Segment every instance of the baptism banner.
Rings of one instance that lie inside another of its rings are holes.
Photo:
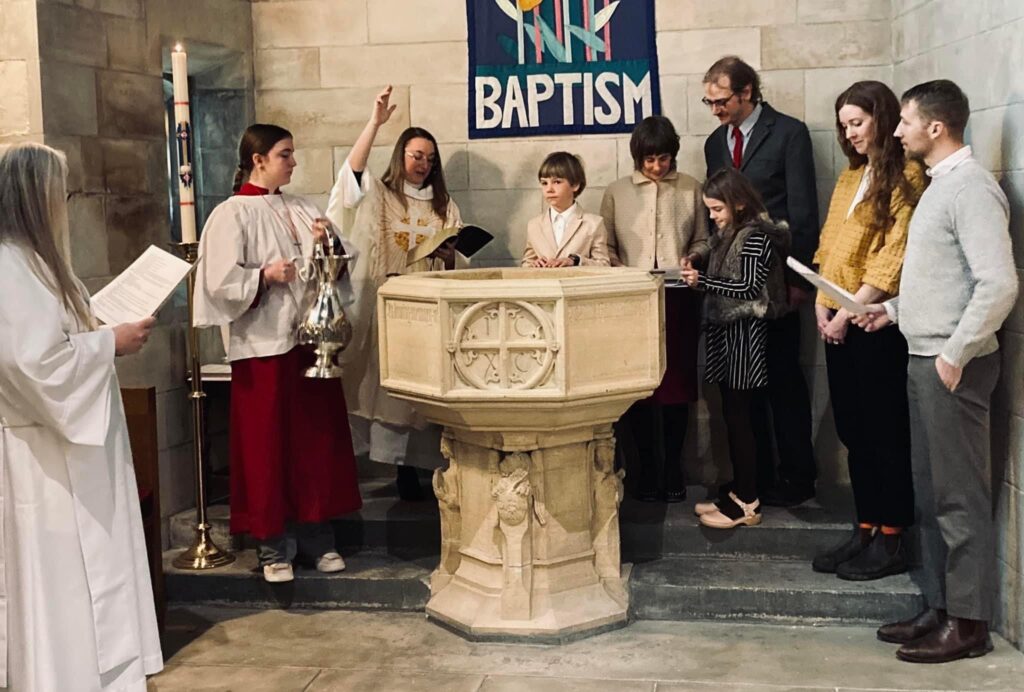
[[[469,39],[469,138],[481,138],[563,134],[615,133],[628,132],[643,118],[661,111],[655,35],[654,0],[467,0]]]

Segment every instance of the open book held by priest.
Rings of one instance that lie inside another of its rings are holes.
[[[408,252],[407,265],[425,259],[445,243],[454,240],[455,244],[455,250],[466,257],[471,257],[493,239],[493,235],[478,226],[468,225],[459,228],[449,228],[443,229]]]

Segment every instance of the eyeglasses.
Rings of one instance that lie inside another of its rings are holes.
[[[437,162],[437,158],[434,154],[427,155],[419,151],[412,151],[406,150],[405,155],[411,158],[418,163],[420,162],[427,161],[429,165],[433,166]]]
[[[724,108],[732,98],[736,96],[738,92],[732,92],[729,97],[718,99],[710,99],[706,97],[702,98],[701,101],[704,105],[710,108]]]

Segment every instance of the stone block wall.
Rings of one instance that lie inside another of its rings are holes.
[[[627,135],[468,141],[466,116],[468,60],[465,0],[440,0],[429,3],[405,0],[253,0],[257,118],[285,126],[295,132],[300,166],[290,189],[325,204],[334,176],[366,121],[375,93],[388,82],[395,87],[392,99],[398,107],[391,121],[380,133],[369,166],[379,174],[385,166],[397,134],[411,123],[428,128],[437,137],[449,185],[465,219],[495,231],[497,239],[473,260],[479,265],[514,265],[522,255],[527,220],[543,210],[535,171],[546,154],[562,148],[582,155],[589,181],[580,204],[596,212],[606,185],[632,171]],[[705,0],[655,0],[663,111],[681,134],[680,170],[704,178],[703,141],[718,123],[701,103],[703,74],[713,61],[727,53],[738,53],[763,72],[766,98],[780,110],[807,121],[812,131],[823,212],[838,172],[845,165],[835,142],[833,104],[837,92],[857,79],[876,78],[889,82],[892,77],[889,0],[867,0],[854,4],[829,0],[734,0],[728,3],[710,3]],[[823,479],[843,481],[845,475],[828,408],[822,355],[809,331],[806,352],[808,378],[814,394]],[[712,415],[703,402],[696,414],[696,432],[690,435],[687,454],[696,479],[714,480],[715,450],[708,421]]]
[[[39,69],[38,33],[36,29],[36,0],[0,0],[0,106],[0,149],[6,144],[24,141],[41,141],[43,132],[41,95]]]
[[[1024,3],[1008,0],[982,0],[972,3],[949,0],[894,0],[893,42],[895,83],[900,90],[929,79],[948,78],[957,82],[970,97],[972,113],[967,136],[976,156],[998,177],[1011,205],[1011,228],[1018,275],[1024,286],[1024,75],[1019,68],[1024,62]],[[1024,645],[1024,386],[1024,301],[1019,301],[1001,334],[1002,371],[993,409],[993,471],[998,541],[998,567],[1000,579],[998,628],[1019,647]]]

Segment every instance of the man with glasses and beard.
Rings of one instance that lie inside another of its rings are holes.
[[[772,220],[788,222],[792,237],[792,256],[810,266],[818,244],[820,230],[813,158],[809,133],[805,123],[775,110],[762,99],[759,76],[752,67],[736,56],[725,56],[713,64],[703,78],[704,103],[722,124],[705,141],[704,151],[708,177],[723,168],[734,167],[744,174],[760,194]],[[811,440],[811,402],[799,361],[800,320],[797,308],[811,297],[811,287],[790,270],[786,272],[789,312],[769,322],[767,348],[768,382],[766,399],[755,403],[752,419],[757,445],[759,494],[764,504],[793,507],[815,496],[816,465]],[[779,457],[778,478],[775,478],[772,424]]]

